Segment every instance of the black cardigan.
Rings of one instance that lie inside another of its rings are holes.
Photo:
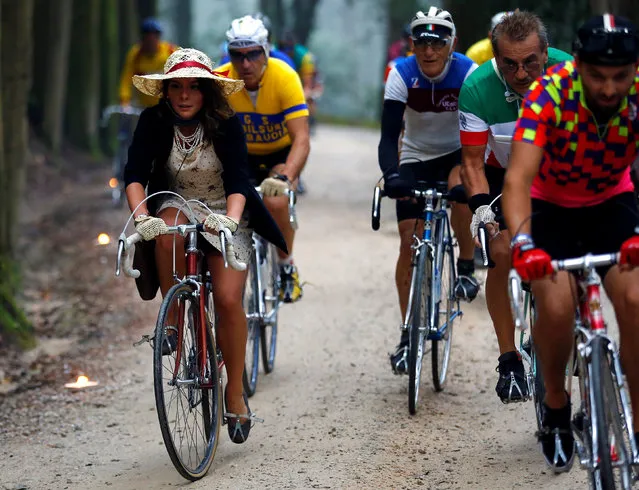
[[[287,249],[283,235],[249,179],[248,154],[243,129],[238,118],[234,116],[220,123],[218,135],[213,142],[214,149],[223,166],[222,178],[226,196],[236,193],[246,196],[246,208],[249,214],[249,227],[286,253]],[[163,100],[158,105],[146,109],[141,113],[128,154],[128,158],[124,173],[125,186],[136,182],[148,189],[148,195],[170,189],[165,166],[171,153],[173,142],[173,117]],[[151,198],[148,202],[149,211],[153,216],[157,209],[157,199]]]

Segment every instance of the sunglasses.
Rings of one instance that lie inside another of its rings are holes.
[[[242,62],[246,59],[250,62],[256,61],[265,52],[261,49],[256,49],[247,52],[229,51],[229,56],[232,61],[238,62]]]
[[[505,59],[499,66],[500,70],[504,73],[513,74],[518,72],[520,66],[528,73],[532,72],[537,71],[541,68],[541,63],[536,60],[525,61],[524,63],[519,63],[509,59]]]
[[[444,39],[432,37],[433,38],[418,38],[413,40],[415,45],[415,46],[426,47],[430,47],[434,50],[440,50],[442,49],[451,43],[451,38]]]

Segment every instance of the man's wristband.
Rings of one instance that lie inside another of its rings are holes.
[[[526,234],[517,234],[511,241],[510,245],[511,249],[517,246],[528,244],[533,245],[534,243],[531,236]]]
[[[475,213],[480,206],[489,205],[491,204],[492,200],[489,194],[481,193],[483,194],[476,194],[472,196],[468,199],[468,204],[472,212]]]

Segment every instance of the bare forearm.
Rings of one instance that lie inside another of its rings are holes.
[[[286,161],[286,165],[283,173],[292,181],[299,177],[306,163],[310,150],[310,142],[308,134],[297,134],[294,139],[292,146]]]
[[[463,162],[461,172],[462,183],[469,197],[478,194],[489,194],[489,186],[485,175],[483,159],[479,160],[475,158],[463,158]]]
[[[127,199],[129,206],[130,210],[133,212],[136,208],[146,197],[146,193],[144,187],[140,183],[134,182],[126,186],[126,191]],[[145,201],[135,212],[135,216],[143,214],[148,214],[147,204]]]
[[[531,202],[530,185],[519,177],[515,173],[507,172],[505,178],[502,196],[502,204],[504,217],[511,236],[521,233],[530,235],[531,231],[530,219],[531,213]]]
[[[227,216],[228,216],[240,222],[245,206],[246,202],[246,198],[244,195],[237,193],[227,196]]]

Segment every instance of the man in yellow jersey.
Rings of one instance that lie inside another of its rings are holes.
[[[249,15],[233,21],[227,34],[230,62],[218,68],[219,73],[234,79],[243,79],[246,88],[228,97],[229,101],[244,126],[249,156],[249,163],[256,181],[262,188],[265,204],[277,222],[286,240],[289,255],[285,256],[278,249],[281,281],[280,297],[285,302],[293,302],[301,298],[302,292],[297,269],[293,262],[293,252],[294,231],[289,221],[286,191],[295,189],[300,174],[305,165],[310,149],[308,118],[309,114],[301,82],[295,70],[281,60],[269,57],[268,33],[262,21]]]
[[[152,18],[146,18],[141,25],[141,41],[132,46],[127,55],[121,75],[120,88],[119,92],[121,105],[125,106],[136,105],[143,107],[150,107],[158,103],[158,99],[135,91],[137,99],[132,101],[132,79],[133,75],[145,75],[163,72],[164,65],[168,57],[178,48],[174,45],[161,40],[162,28],[159,22]]]
[[[502,19],[507,12],[499,12],[492,17],[490,29],[488,33],[488,37],[481,40],[472,45],[466,52],[466,56],[472,59],[476,63],[480,65],[494,57],[491,41],[492,32],[495,27]]]

